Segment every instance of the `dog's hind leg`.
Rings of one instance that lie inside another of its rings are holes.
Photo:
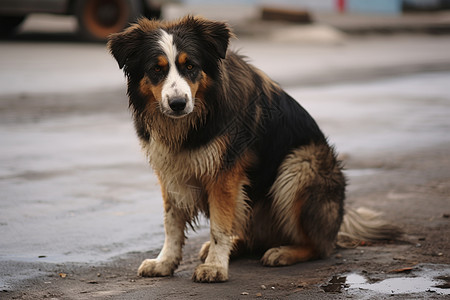
[[[263,265],[274,266],[289,265],[300,262],[329,255],[334,246],[337,234],[342,221],[345,186],[345,180],[332,149],[327,144],[317,145],[312,144],[295,150],[285,158],[279,169],[277,177],[271,189],[271,196],[273,200],[271,211],[275,226],[280,234],[280,238],[277,242],[282,246],[267,250],[262,259]]]

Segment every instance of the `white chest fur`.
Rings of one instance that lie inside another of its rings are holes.
[[[174,151],[170,149],[165,145],[155,140],[149,142],[142,145],[152,167],[156,171],[165,190],[172,203],[191,214],[195,214],[198,206],[198,202],[204,193],[204,186],[209,182],[215,178],[222,165],[223,156],[226,149],[226,142],[225,138],[218,138],[208,144],[193,150]]]

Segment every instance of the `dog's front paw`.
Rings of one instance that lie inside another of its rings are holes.
[[[209,264],[200,264],[195,270],[192,279],[196,282],[205,282],[209,283],[218,282],[223,282],[228,280],[228,270],[225,268],[220,266]]]
[[[161,261],[157,259],[145,259],[141,264],[138,270],[138,276],[147,277],[154,277],[169,276],[173,275],[173,273],[176,267],[175,264],[167,261]]]

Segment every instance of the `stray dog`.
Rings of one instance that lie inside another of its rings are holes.
[[[346,181],[334,149],[328,145],[326,138],[308,112],[262,72],[246,62],[240,55],[228,50],[229,40],[233,35],[225,23],[212,21],[199,17],[188,16],[175,22],[162,22],[143,18],[124,31],[110,36],[107,46],[127,77],[129,101],[137,134],[161,185],[164,207],[165,243],[157,258],[144,260],[138,270],[139,276],[171,276],[181,261],[187,225],[194,225],[199,212],[210,218],[210,241],[204,244],[200,251],[201,264],[194,271],[193,280],[197,282],[222,282],[228,279],[229,256],[245,250],[262,254],[262,264],[266,266],[284,266],[328,256],[333,249],[339,237],[365,240],[392,239],[399,233],[396,228],[374,219],[370,214],[349,209],[344,216],[344,204]]]

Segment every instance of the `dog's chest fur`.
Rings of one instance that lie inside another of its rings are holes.
[[[184,210],[190,214],[195,214],[198,208],[200,199],[203,198],[205,185],[214,180],[222,166],[223,157],[225,152],[227,143],[225,137],[221,137],[213,140],[208,144],[197,149],[189,149],[174,151],[164,144],[156,140],[152,139],[148,142],[141,143],[152,167],[157,174],[168,195],[175,205]]]

